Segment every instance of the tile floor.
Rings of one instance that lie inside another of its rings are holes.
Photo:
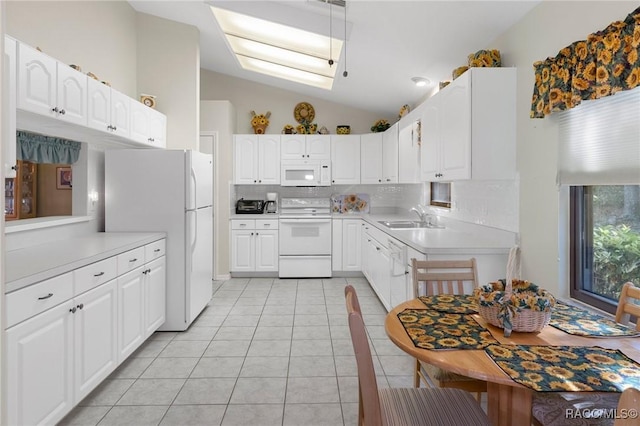
[[[66,425],[246,425],[257,426],[280,425],[357,425],[357,370],[348,328],[343,289],[348,282],[356,288],[371,342],[379,386],[412,387],[413,359],[395,347],[386,336],[383,325],[386,312],[364,278],[348,278],[287,280],[271,279],[234,279],[214,283],[214,295],[209,305],[186,332],[157,332],[60,423]]]

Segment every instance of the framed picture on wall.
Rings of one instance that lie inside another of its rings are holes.
[[[71,167],[56,167],[56,189],[72,189],[72,172]]]

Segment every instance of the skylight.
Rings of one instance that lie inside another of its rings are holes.
[[[229,46],[244,69],[324,89],[331,90],[343,44],[341,40],[273,22],[215,7],[210,7],[225,35]],[[333,65],[329,66],[328,59],[334,59]]]

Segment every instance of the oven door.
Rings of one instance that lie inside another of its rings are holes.
[[[331,218],[283,218],[281,217],[279,221],[279,255],[284,256],[325,255],[331,255]]]

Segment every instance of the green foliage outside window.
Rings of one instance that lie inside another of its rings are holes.
[[[626,225],[607,225],[594,228],[593,243],[594,278],[593,291],[598,294],[613,300],[618,300],[620,291],[623,284],[630,281],[640,286],[640,233],[636,232]]]

